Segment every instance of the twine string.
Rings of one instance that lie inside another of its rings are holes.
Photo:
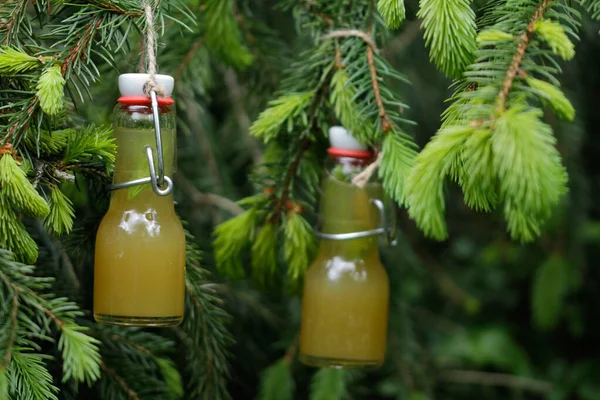
[[[380,165],[382,160],[382,152],[378,152],[376,160],[366,167],[361,173],[357,175],[352,179],[352,183],[360,188],[364,188]]]
[[[164,88],[156,82],[157,64],[155,49],[156,43],[156,32],[154,26],[154,17],[153,10],[149,2],[145,0],[144,8],[146,20],[147,28],[145,40],[145,51],[147,66],[147,71],[149,75],[149,79],[144,85],[144,93],[149,96],[151,91],[154,91],[158,96],[163,97],[165,96]]]

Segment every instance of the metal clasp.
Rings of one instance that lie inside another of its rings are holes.
[[[316,236],[323,239],[334,240],[349,240],[363,238],[373,236],[384,235],[387,243],[390,246],[394,246],[397,244],[396,231],[396,215],[394,206],[391,207],[392,212],[391,218],[392,222],[391,227],[388,228],[386,217],[385,208],[383,201],[376,199],[370,199],[370,202],[374,204],[378,210],[380,215],[380,226],[375,229],[364,231],[344,233],[335,234],[325,233],[318,231],[315,232]]]
[[[110,185],[110,190],[116,190],[144,184],[151,183],[152,189],[157,195],[164,196],[170,194],[173,188],[173,183],[171,178],[165,175],[164,170],[164,159],[160,126],[158,102],[156,92],[151,89],[150,93],[154,124],[157,159],[157,171],[155,171],[154,162],[154,152],[150,145],[145,146],[145,150],[147,158],[149,170],[149,177],[137,179],[116,184]]]

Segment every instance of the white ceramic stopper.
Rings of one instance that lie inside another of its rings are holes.
[[[355,139],[350,132],[341,126],[334,126],[329,128],[329,138],[331,147],[336,148],[347,150],[359,150],[364,151],[369,150],[367,146],[362,144]]]
[[[145,73],[127,73],[119,76],[118,83],[121,96],[145,96],[144,90],[144,85],[148,80],[150,75]],[[174,79],[172,76],[156,74],[155,77],[157,82],[164,90],[166,97],[171,97],[174,87]]]

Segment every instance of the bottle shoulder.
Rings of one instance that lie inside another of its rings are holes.
[[[173,210],[157,209],[151,208],[141,209],[138,207],[117,207],[111,206],[103,218],[98,231],[98,236],[107,236],[112,237],[116,240],[130,236],[156,238],[168,236],[171,238],[179,238],[185,242],[185,235],[181,221]]]
[[[306,281],[315,280],[342,281],[348,280],[355,281],[377,281],[388,282],[388,275],[376,252],[363,258],[345,258],[338,255],[326,254],[320,253],[310,266],[306,274]]]

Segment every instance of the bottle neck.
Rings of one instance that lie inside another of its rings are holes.
[[[137,179],[149,177],[149,167],[146,152],[146,146],[150,146],[152,150],[156,148],[154,128],[148,128],[116,127],[115,136],[117,147],[117,151],[113,181],[114,185]],[[126,206],[130,208],[146,209],[159,207],[165,209],[173,209],[173,195],[161,196],[156,194],[149,183],[114,191],[111,200],[111,206]],[[174,166],[175,134],[173,129],[161,129],[163,151],[164,171],[166,176],[173,177]],[[157,172],[157,156],[154,152],[154,168]]]
[[[370,183],[361,188],[351,182],[351,178],[340,172],[339,164],[328,173],[323,182],[320,209],[321,232],[331,234],[336,234],[366,231],[376,229],[379,223],[379,215],[377,210],[371,202],[370,198],[381,198],[382,190],[380,184]],[[338,256],[348,259],[365,258],[378,254],[378,237],[373,235],[368,237],[348,240],[341,240],[321,239],[321,251],[327,251]]]

